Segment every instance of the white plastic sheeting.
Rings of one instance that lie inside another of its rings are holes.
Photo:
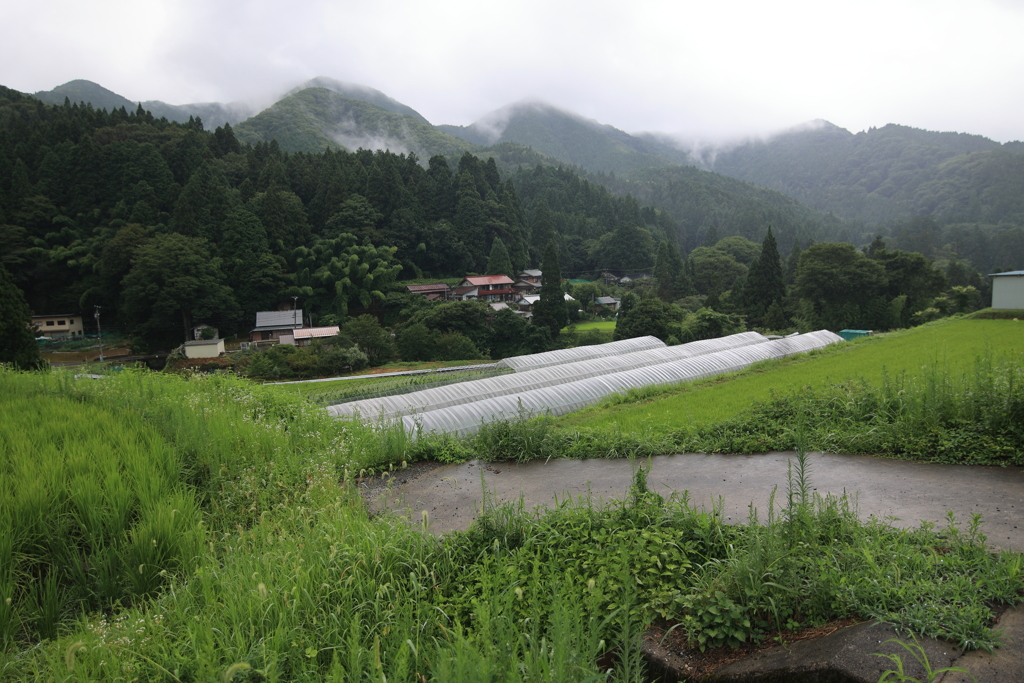
[[[725,337],[660,348],[574,362],[490,378],[469,381],[393,396],[359,400],[328,407],[329,414],[339,417],[359,415],[372,420],[385,420],[401,416],[442,409],[453,406],[556,385],[574,381],[683,359],[722,350],[766,342],[767,338],[755,332],[745,332]]]
[[[511,368],[517,373],[551,366],[657,348],[665,348],[665,343],[653,336],[646,336],[602,344],[571,348],[507,358],[497,362],[495,366],[501,368],[506,367]]]
[[[744,369],[754,363],[818,349],[843,340],[838,335],[824,330],[803,335],[739,347],[684,359],[501,396],[400,418],[407,432],[468,434],[477,431],[482,423],[516,417],[522,410],[530,415],[562,415],[596,403],[607,396],[634,388],[690,381]]]

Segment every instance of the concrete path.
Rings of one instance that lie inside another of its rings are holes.
[[[982,530],[992,546],[1024,552],[1024,468],[946,465],[874,458],[813,453],[809,455],[811,484],[816,493],[854,494],[861,517],[895,518],[898,526],[918,526],[923,519],[944,527],[947,511],[952,511],[964,527],[976,513],[983,516]],[[484,485],[497,501],[518,501],[521,496],[526,509],[553,505],[557,499],[589,495],[596,502],[625,497],[632,479],[633,464],[625,460],[554,460],[524,464],[472,462],[439,467],[421,474],[396,472],[391,485],[376,496],[375,508],[385,507],[409,516],[418,523],[426,510],[434,533],[466,529],[479,510]],[[787,485],[787,464],[795,459],[794,453],[772,453],[756,455],[680,455],[652,457],[648,486],[662,494],[688,491],[692,503],[711,509],[712,502],[721,496],[725,517],[738,523],[745,520],[752,503],[764,518],[772,489],[777,486],[776,502],[783,501]]]

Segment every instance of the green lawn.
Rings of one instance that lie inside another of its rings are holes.
[[[987,352],[997,355],[1024,352],[1024,323],[1012,320],[979,320],[957,319],[942,321],[896,333],[871,337],[834,346],[824,351],[784,360],[759,364],[743,372],[684,385],[665,392],[647,401],[632,401],[610,406],[599,406],[559,418],[559,426],[578,428],[583,427],[664,433],[686,426],[707,425],[729,419],[759,400],[768,399],[773,392],[787,393],[805,386],[819,386],[856,377],[877,385],[885,375],[919,374],[929,366],[940,363],[954,373],[969,368],[978,356]]]

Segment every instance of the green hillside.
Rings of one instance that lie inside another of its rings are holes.
[[[281,149],[290,152],[317,152],[330,148],[351,150],[385,148],[397,152],[413,151],[422,159],[438,154],[454,156],[473,149],[473,145],[441,132],[429,124],[411,115],[396,114],[369,103],[352,99],[325,88],[308,88],[285,98],[261,113],[239,124],[234,131],[241,142],[255,144],[276,139]]]
[[[510,142],[528,146],[546,155],[593,172],[622,173],[642,168],[666,166],[672,164],[689,163],[690,159],[687,153],[653,139],[635,137],[615,128],[542,104],[525,104],[513,106],[466,127],[442,125],[438,127],[445,132],[478,145],[484,145]]]
[[[932,132],[894,124],[855,134],[823,121],[813,126],[788,132],[765,141],[753,141],[718,153],[708,161],[709,169],[783,192],[816,209],[830,211],[845,218],[876,224],[904,220],[916,215],[931,215],[947,221],[965,221],[995,224],[1006,221],[1017,223],[1024,222],[1024,159],[1019,142],[1003,145],[978,135]]]
[[[366,102],[387,111],[397,114],[411,116],[424,123],[429,123],[425,117],[411,107],[395,100],[381,91],[362,85],[342,82],[331,78],[321,76],[309,80],[288,92],[286,96],[292,95],[309,88],[325,88],[350,99]]]

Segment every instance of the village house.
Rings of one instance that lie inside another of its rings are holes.
[[[256,313],[256,325],[250,332],[250,341],[254,342],[269,341],[278,342],[281,334],[288,334],[292,331],[303,327],[303,313],[302,308],[284,311],[262,311]]]
[[[447,284],[443,283],[431,283],[433,284],[406,285],[407,293],[414,294],[419,294],[424,296],[429,300],[445,300],[449,298],[451,290]]]
[[[309,346],[316,339],[323,339],[336,336],[340,330],[339,326],[325,326],[321,327],[310,327],[293,330],[291,333],[285,333],[280,336],[279,340],[281,344],[288,344],[296,346]]]
[[[38,335],[54,338],[77,336],[84,336],[82,317],[76,314],[70,313],[68,314],[38,315],[32,316],[31,321],[32,325],[36,330]]]
[[[516,303],[517,306],[520,312],[525,314],[529,317],[532,317],[533,309],[534,305],[540,300],[540,294],[533,294],[521,297]],[[575,301],[575,299],[568,294],[566,292],[563,296],[565,301]]]
[[[605,307],[613,311],[618,311],[621,301],[619,298],[607,296],[595,297],[594,304]]]
[[[456,292],[465,287],[476,288],[475,296],[470,296],[468,292],[460,298],[464,300],[474,299],[487,302],[506,301],[514,301],[519,295],[513,287],[514,281],[506,275],[487,275],[483,276],[469,276],[463,279],[455,290]]]

